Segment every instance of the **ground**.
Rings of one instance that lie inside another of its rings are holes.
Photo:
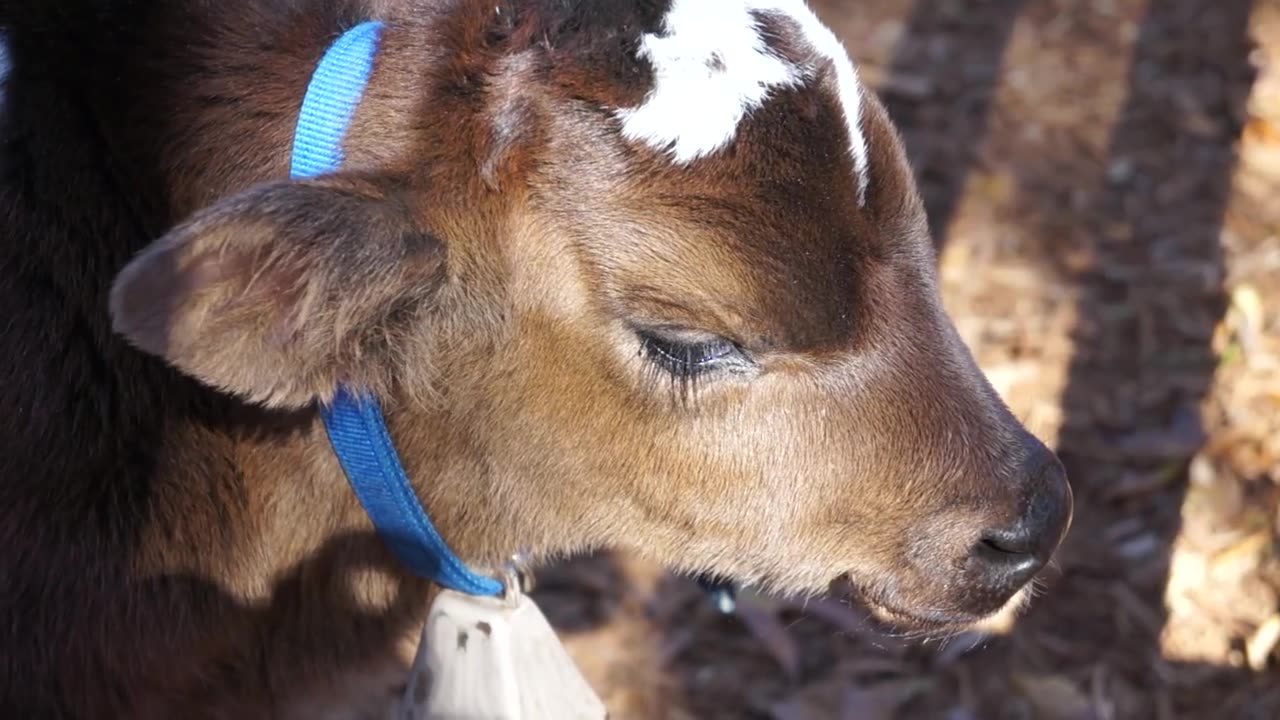
[[[1280,718],[1280,542],[1280,0],[814,0],[819,13],[841,36],[867,82],[885,99],[903,134],[930,211],[947,306],[992,382],[1032,430],[1059,449],[1078,498],[1075,525],[1031,611],[991,634],[923,644],[873,633],[839,598],[798,607],[768,598],[746,598],[738,617],[718,616],[693,584],[622,553],[586,558],[540,572],[537,597],[616,718],[929,719]]]

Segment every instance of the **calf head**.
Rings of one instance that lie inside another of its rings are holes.
[[[924,213],[895,130],[834,37],[799,0],[523,0],[498,4],[468,0],[412,11],[388,26],[370,87],[345,144],[347,170],[318,179],[256,186],[200,211],[140,255],[118,278],[111,301],[116,327],[136,345],[215,387],[273,407],[298,408],[329,398],[340,383],[379,394],[410,474],[446,537],[468,561],[490,567],[519,547],[551,555],[607,545],[632,548],[679,570],[710,573],[784,592],[821,592],[845,577],[882,616],[905,625],[936,629],[971,623],[1006,606],[1047,562],[1069,524],[1072,497],[1059,461],[1014,419],[981,375],[940,305]]]

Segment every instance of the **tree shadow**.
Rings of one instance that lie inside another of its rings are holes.
[[[1120,107],[1101,163],[1077,165],[1055,176],[1052,165],[1030,162],[1031,171],[1014,169],[1016,204],[1032,221],[1020,224],[1048,282],[1065,282],[1077,298],[1073,349],[1061,398],[1062,418],[1058,450],[1070,473],[1077,500],[1076,523],[1060,555],[1060,575],[1011,633],[942,672],[976,717],[1001,717],[1027,710],[1023,698],[1036,677],[1060,677],[1092,694],[1090,711],[1104,717],[1280,717],[1280,679],[1219,664],[1170,661],[1163,656],[1161,637],[1179,629],[1166,627],[1165,593],[1188,487],[1188,466],[1206,440],[1200,412],[1218,365],[1211,338],[1226,306],[1221,243],[1248,92],[1253,80],[1248,32],[1252,0],[1150,0],[1140,22]],[[903,132],[926,198],[937,244],[942,248],[976,157],[974,152],[934,154],[935,145],[979,136],[1000,76],[998,67],[1015,17],[1007,17],[982,32],[962,33],[987,81],[961,101],[942,93],[904,100],[889,90],[886,103]],[[943,86],[965,53],[941,61],[916,59],[929,37],[958,33],[936,14],[955,3],[921,2],[892,64],[918,87],[920,75],[938,73],[933,85]],[[923,701],[913,712],[942,714],[954,700],[949,697]],[[956,135],[928,113],[959,117]],[[1017,12],[1023,4],[1007,1],[1001,9]]]
[[[1067,675],[1084,687],[1100,687],[1116,717],[1199,717],[1207,711],[1234,717],[1280,717],[1278,680],[1219,666],[1171,663],[1162,656],[1161,635],[1168,632],[1165,599],[1174,544],[1180,532],[1190,463],[1205,442],[1200,410],[1218,367],[1211,337],[1227,306],[1222,284],[1226,275],[1221,244],[1246,101],[1253,80],[1248,29],[1252,0],[1151,0],[1142,19],[1128,76],[1126,97],[1111,133],[1104,167],[1098,169],[1076,214],[1088,246],[1081,269],[1068,275],[1079,299],[1072,355],[1062,396],[1063,421],[1058,451],[1069,471],[1077,497],[1076,526],[1061,554],[1062,576],[1013,634],[1012,664]],[[1040,238],[1046,258],[1062,252],[1062,235]]]
[[[1031,0],[986,0],[982,14],[971,13],[972,4],[945,0],[917,0],[889,63],[886,82],[877,90],[900,131],[926,207],[935,247],[942,247],[970,173],[978,163],[979,141],[985,134],[992,105],[1000,79],[1004,55],[1016,22]],[[831,0],[818,6],[833,13],[843,2]]]

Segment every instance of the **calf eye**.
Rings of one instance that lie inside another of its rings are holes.
[[[644,353],[648,359],[661,369],[679,378],[692,378],[731,362],[744,360],[742,352],[735,342],[722,338],[714,338],[691,340],[679,339],[651,331],[639,331],[639,335]]]

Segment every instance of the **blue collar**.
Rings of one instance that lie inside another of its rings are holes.
[[[501,582],[471,571],[440,536],[412,488],[389,433],[377,398],[340,387],[332,403],[321,410],[329,439],[353,489],[384,542],[413,573],[452,590],[473,595],[498,595],[504,590]],[[348,30],[328,50],[317,67],[304,98],[294,138],[291,178],[306,178],[338,170],[343,161],[341,143],[371,75],[383,27],[381,23],[367,21]]]

